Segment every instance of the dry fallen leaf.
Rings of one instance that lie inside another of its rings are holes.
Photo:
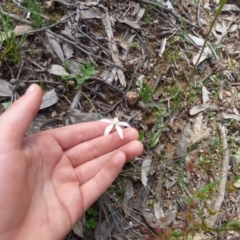
[[[179,156],[185,155],[187,152],[188,144],[190,137],[191,129],[191,125],[189,124],[187,124],[184,128],[181,135],[178,143],[176,147],[176,155]]]
[[[19,36],[23,35],[27,32],[33,29],[33,27],[28,25],[18,25],[18,27],[17,25],[13,31],[9,30],[8,35],[7,37],[5,33],[6,32],[0,32],[0,42],[1,42],[7,39],[7,38],[11,38],[13,33],[15,36]]]
[[[8,82],[4,80],[0,79],[0,96],[4,97],[8,97],[12,96],[11,84]]]
[[[233,186],[237,187],[235,188],[240,188],[240,179],[238,179],[234,184],[233,182]]]
[[[191,43],[192,42],[193,42],[198,46],[203,46],[205,40],[201,38],[195,36],[191,34],[187,34],[185,38],[187,41]]]
[[[223,118],[226,119],[233,119],[237,121],[240,121],[240,116],[234,114],[222,113]]]
[[[84,229],[83,220],[79,220],[75,225],[73,228],[74,233],[78,236],[82,238],[84,237],[84,233],[83,235],[84,231]]]
[[[151,165],[153,154],[151,153],[149,154],[145,157],[145,158],[142,163],[141,170],[141,180],[144,187],[148,186],[147,185],[148,179],[148,174],[151,167]]]
[[[42,101],[42,103],[40,107],[40,109],[44,109],[49,107],[55,104],[56,102],[57,104],[58,99],[57,95],[54,89],[44,94]]]
[[[130,21],[126,19],[118,19],[118,22],[123,23],[124,23],[135,29],[141,29],[141,28],[138,23],[131,21]]]
[[[61,76],[68,76],[69,74],[61,65],[54,64],[50,66],[52,67],[47,71],[50,73],[54,75]]]
[[[209,97],[210,93],[204,85],[202,88],[202,100],[203,104],[206,104],[209,100],[210,98]]]
[[[197,105],[192,107],[189,112],[190,115],[192,116],[197,114],[201,112],[206,110],[206,109],[210,107],[211,103],[209,101],[208,103],[202,104]]]
[[[199,64],[206,59],[211,57],[212,55],[212,51],[209,47],[205,47],[203,53],[200,58],[198,62],[198,64]],[[192,59],[194,65],[196,64],[198,59],[201,52],[201,48],[198,53],[198,54],[193,57],[193,61]]]
[[[29,31],[33,29],[33,27],[28,25],[19,25],[15,27],[14,32],[16,36],[22,35]]]
[[[132,199],[134,196],[134,190],[133,185],[131,181],[132,180],[127,180],[125,187],[125,191],[123,201],[123,207],[125,218],[131,216],[133,210],[132,203]]]
[[[81,19],[91,19],[95,18],[99,19],[103,18],[104,15],[99,11],[95,8],[91,8],[93,9],[85,10],[80,11]]]
[[[46,35],[48,39],[49,43],[53,49],[54,51],[62,62],[64,61],[64,56],[62,48],[59,43],[55,38],[50,32],[46,31]]]
[[[240,9],[237,5],[233,4],[225,4],[222,10],[222,12],[226,11],[231,12],[240,12]],[[238,2],[240,1],[235,1]]]

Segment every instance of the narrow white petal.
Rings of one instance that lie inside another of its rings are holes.
[[[117,125],[115,125],[115,127],[121,139],[123,139],[123,131],[121,127]]]
[[[112,124],[114,122],[108,119],[102,119],[98,121],[102,122],[111,123]]]
[[[116,116],[113,121],[115,123],[113,124],[118,124],[119,122],[118,118]]]
[[[110,133],[114,126],[114,124],[109,124],[111,125],[107,126],[104,132],[104,136],[106,136]]]
[[[126,122],[120,122],[118,123],[116,124],[120,126],[130,127],[130,125]]]

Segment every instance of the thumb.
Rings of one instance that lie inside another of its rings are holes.
[[[36,84],[32,84],[27,90],[25,94],[19,99],[11,105],[9,109],[0,116],[0,127],[2,128],[1,135],[5,141],[7,141],[12,144],[16,143],[18,147],[19,146],[30,125],[38,111],[41,104],[42,98],[42,93],[40,87]]]

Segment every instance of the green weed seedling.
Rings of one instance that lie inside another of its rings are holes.
[[[62,76],[61,75],[62,79],[67,80],[73,79],[76,80],[78,87],[77,85],[78,90],[84,82],[89,79],[93,76],[99,73],[99,71],[94,68],[91,64],[89,60],[86,64],[86,65],[81,64],[80,63],[79,68],[81,72],[80,77],[78,73],[74,74],[71,74],[67,76]]]
[[[97,210],[93,209],[94,208],[89,208],[86,213],[86,228],[91,229],[95,229],[97,225],[98,219],[98,215],[99,215]]]
[[[20,59],[19,51],[20,49],[23,45],[26,39],[26,37],[24,34],[21,38],[20,41],[17,41],[14,31],[10,28],[12,28],[12,24],[11,24],[9,15],[10,13],[10,5],[8,5],[8,9],[7,13],[9,13],[5,16],[1,14],[0,13],[0,18],[2,22],[3,28],[2,27],[3,31],[1,32],[0,33],[0,44],[2,41],[3,48],[4,46],[4,50],[0,55],[0,60],[6,59],[4,58],[7,56],[9,56],[9,60],[13,63],[18,63]]]
[[[92,66],[90,61],[89,61],[84,65],[80,64],[79,67],[81,71],[82,75],[79,79],[76,79],[78,84],[81,84],[85,82],[85,80],[89,79],[90,77],[95,75],[99,73],[100,72],[93,67],[95,66]]]
[[[137,80],[137,90],[139,94],[142,101],[146,103],[152,102],[152,97],[155,93],[156,91],[150,84],[146,83],[144,83],[144,75],[141,75]]]
[[[165,128],[164,117],[167,110],[165,107],[160,107],[156,110],[156,114],[158,121],[157,130],[151,130],[150,135],[150,147],[152,148],[156,146],[159,143],[160,137],[164,128]]]
[[[150,17],[146,16],[144,17],[144,21],[147,25],[151,25],[152,23],[152,19]]]
[[[42,28],[43,26],[44,21],[43,20],[43,14],[42,16],[44,9],[43,4],[44,3],[38,0],[24,0],[24,4],[30,13],[32,18],[34,21],[37,29]]]
[[[141,48],[140,47],[140,44],[137,42],[132,42],[132,43],[131,47],[137,49]]]
[[[7,101],[7,102],[2,103],[2,105],[5,111],[6,110],[11,106],[11,103],[12,105],[11,101]]]
[[[162,127],[161,125],[157,131],[151,131],[150,134],[150,147],[152,148],[156,146],[158,144],[160,136],[161,136],[162,131]]]
[[[64,59],[63,63],[63,67],[67,69],[70,65],[70,63],[68,59]]]

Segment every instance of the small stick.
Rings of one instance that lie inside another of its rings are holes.
[[[109,113],[115,110],[115,109],[124,99],[125,104],[127,105],[126,99],[123,91],[113,86],[105,81],[102,80],[102,79],[95,77],[90,77],[89,81],[90,80],[95,80],[106,85],[113,90],[118,91],[122,96],[122,97],[111,109],[104,113],[105,114]]]
[[[1,13],[6,16],[8,16],[13,19],[23,23],[27,24],[31,26],[35,25],[34,24],[27,20],[20,18],[17,16],[13,14],[8,13],[4,11],[3,10],[1,6],[0,7],[0,13]]]
[[[43,80],[23,80],[24,83],[46,83],[56,85],[62,85],[62,83],[60,82],[51,81]]]
[[[201,15],[200,11],[202,2],[202,0],[199,0],[198,9],[197,15],[198,21],[199,28],[200,27],[202,27],[201,20],[200,19]]]
[[[220,136],[221,138],[221,142],[223,150],[223,156],[221,172],[221,178],[219,181],[218,190],[218,194],[216,199],[215,202],[212,207],[212,211],[215,213],[209,217],[206,222],[208,226],[213,227],[214,227],[215,223],[217,219],[218,213],[224,199],[226,186],[227,181],[229,164],[230,158],[229,150],[227,140],[226,132],[226,128],[223,126],[219,125],[218,127]]]
[[[158,3],[147,0],[135,0],[138,2],[152,5],[153,6],[157,6],[155,7],[166,12],[178,19],[184,22],[185,22],[191,26],[196,27],[194,28],[199,28],[199,26],[195,24],[192,23],[184,18],[180,16],[174,11],[171,9],[167,9],[169,8],[164,7]]]
[[[72,14],[71,14],[68,16],[67,16],[61,20],[48,26],[44,27],[40,29],[32,30],[26,32],[26,34],[32,34],[34,33],[43,31],[53,27],[61,23],[62,23],[69,18],[74,15],[76,14],[74,13]]]
[[[104,51],[107,56],[109,56],[109,54],[107,52],[108,50],[104,48],[104,47],[99,44],[98,43],[98,42],[93,39],[85,33],[83,31],[82,32],[80,28],[79,31],[79,32],[92,41]]]
[[[24,11],[29,11],[29,10],[21,5],[20,2],[18,3],[14,0],[12,1],[20,8],[26,10]],[[38,13],[34,11],[33,12],[33,13],[38,15],[46,19],[48,19],[50,18],[42,14]]]
[[[74,41],[72,41],[60,35],[55,33],[48,29],[45,31],[47,32],[66,42],[72,45],[79,50],[87,55],[90,59],[94,66],[95,65],[96,67],[96,63],[93,61],[92,57],[97,58],[95,59],[101,60],[101,61],[111,65],[116,66],[121,69],[124,70],[125,70],[124,68],[106,60],[98,56],[93,54],[90,52],[89,52],[78,45],[78,42]]]

